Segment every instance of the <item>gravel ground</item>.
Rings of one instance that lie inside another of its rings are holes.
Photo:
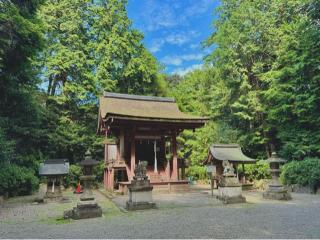
[[[100,218],[74,221],[61,219],[63,210],[72,208],[79,197],[68,193],[64,193],[71,199],[72,203],[50,203],[39,205],[32,205],[32,198],[15,198],[6,203],[4,207],[0,208],[0,238],[7,238],[320,238],[320,195],[293,194],[293,200],[288,202],[270,201],[262,200],[261,193],[253,192],[245,192],[248,203],[242,204],[224,205],[212,198],[208,191],[203,190],[198,192],[179,194],[154,194],[154,199],[159,208],[154,210],[131,212],[122,212],[116,206],[123,206],[127,196],[120,196],[113,199],[116,205],[99,193],[95,193],[97,200],[103,209],[104,216]]]

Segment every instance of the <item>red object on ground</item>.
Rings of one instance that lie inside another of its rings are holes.
[[[77,186],[76,193],[80,194],[82,192],[81,189],[80,181],[79,181]]]

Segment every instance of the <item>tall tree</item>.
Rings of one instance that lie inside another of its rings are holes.
[[[145,48],[142,43],[143,35],[132,27],[132,23],[128,18],[126,10],[127,1],[121,0],[103,0],[99,1],[83,0],[70,1],[66,0],[48,0],[41,9],[40,16],[46,27],[46,32],[45,36],[47,44],[45,50],[40,57],[39,61],[42,65],[44,80],[47,84],[47,97],[48,123],[51,151],[52,155],[67,157],[71,160],[79,160],[88,146],[97,146],[102,151],[96,131],[98,97],[102,94],[103,90],[127,93],[146,94],[161,94],[159,86],[163,81],[159,73],[159,68],[155,59]]]
[[[37,73],[32,65],[32,61],[42,43],[41,38],[41,25],[36,16],[36,10],[41,2],[38,0],[19,1],[9,0],[7,1],[0,1],[0,134],[2,139],[6,142],[6,147],[10,141],[11,154],[9,158],[7,154],[0,153],[1,158],[5,156],[12,162],[28,166],[35,167],[37,159],[39,160],[40,145],[43,135],[40,127],[42,111],[38,101],[36,92],[38,83],[36,75]]]
[[[315,25],[317,16],[312,14],[317,5],[315,1],[276,1],[245,1],[223,1],[218,11],[220,18],[214,22],[216,30],[206,42],[207,46],[216,45],[215,50],[208,56],[207,61],[213,64],[219,73],[221,83],[231,92],[226,104],[222,105],[218,118],[223,118],[233,127],[237,128],[240,132],[239,138],[246,147],[268,155],[274,150],[284,150],[289,158],[297,156],[294,152],[300,152],[301,157],[308,155],[306,148],[316,154],[317,138],[306,136],[316,134],[308,129],[316,130],[318,125],[310,123],[311,117],[315,123],[318,118],[314,113],[317,109],[318,97],[316,80],[319,76],[317,70],[317,51],[319,36],[319,31]],[[298,145],[302,146],[295,151],[291,148]],[[288,145],[287,150],[281,149],[282,145]],[[296,129],[295,134],[289,129],[293,127]],[[311,92],[307,92],[313,84]],[[308,117],[301,116],[306,113]]]
[[[281,17],[288,19],[285,24],[279,27],[279,35],[281,40],[277,47],[276,58],[272,65],[272,69],[263,76],[270,82],[270,87],[265,95],[268,103],[269,108],[268,117],[272,123],[278,138],[282,144],[281,152],[290,159],[302,159],[307,156],[311,157],[320,156],[320,85],[320,21],[320,3],[317,1],[290,1]]]

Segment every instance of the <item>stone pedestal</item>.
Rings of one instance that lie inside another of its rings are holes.
[[[263,198],[267,199],[282,200],[288,200],[292,199],[286,188],[281,184],[277,181],[271,181],[271,182],[268,186],[267,190],[263,193]]]
[[[64,218],[80,219],[100,217],[102,216],[102,210],[100,206],[94,201],[94,196],[93,196],[91,187],[95,177],[93,174],[93,166],[97,165],[99,163],[98,162],[92,159],[91,154],[88,150],[86,153],[85,160],[81,161],[80,163],[84,168],[84,175],[80,177],[80,180],[84,182],[83,183],[84,187],[83,194],[80,198],[80,202],[78,202],[77,207],[75,207],[71,210],[65,211],[64,214]]]
[[[156,206],[154,202],[153,203],[152,192],[153,188],[150,184],[150,180],[146,179],[138,180],[133,179],[128,187],[129,193],[129,199],[126,203],[126,209],[129,210],[139,210],[155,208]]]
[[[65,219],[70,218],[77,220],[80,219],[92,218],[101,217],[102,215],[102,210],[100,206],[94,201],[80,201],[79,203],[78,201],[77,207],[75,207],[71,210],[65,211],[64,213],[64,217]]]
[[[282,200],[290,200],[291,196],[285,188],[279,181],[280,171],[280,164],[282,164],[286,162],[285,160],[277,156],[277,155],[274,151],[271,156],[267,161],[269,163],[270,167],[270,171],[272,178],[271,182],[268,184],[268,188],[267,189],[263,194],[263,198],[267,199]]]
[[[246,202],[246,198],[242,196],[242,187],[237,178],[234,174],[225,174],[221,180],[218,187],[218,194],[217,198],[226,204],[237,203],[242,203]]]

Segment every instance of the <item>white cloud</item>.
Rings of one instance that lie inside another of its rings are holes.
[[[203,14],[204,13],[212,6],[213,2],[212,0],[198,0],[193,2],[195,3],[193,4],[187,8],[185,12],[187,16],[191,16]]]
[[[195,70],[197,69],[201,69],[203,65],[201,64],[195,64],[188,67],[184,68],[178,68],[173,71],[172,74],[177,74],[181,76],[183,76],[190,72]]]
[[[143,6],[139,15],[139,21],[144,23],[141,26],[143,31],[157,31],[155,30],[170,28],[181,25],[187,25],[189,17],[198,16],[204,13],[210,9],[215,4],[213,0],[160,0],[162,1],[154,0],[145,0]]]
[[[153,53],[160,51],[163,46],[163,45],[168,44],[172,45],[176,45],[180,46],[191,41],[194,38],[198,36],[199,36],[199,32],[195,31],[182,31],[184,32],[180,32],[172,33],[162,38],[160,38],[154,39],[149,48],[149,50]]]
[[[170,65],[180,66],[183,62],[188,61],[198,61],[203,59],[203,55],[201,54],[186,54],[182,55],[171,55],[166,56],[160,60],[165,64]]]
[[[165,56],[162,60],[162,62],[166,64],[167,65],[173,65],[177,66],[181,65],[183,61],[180,57],[174,56]]]

